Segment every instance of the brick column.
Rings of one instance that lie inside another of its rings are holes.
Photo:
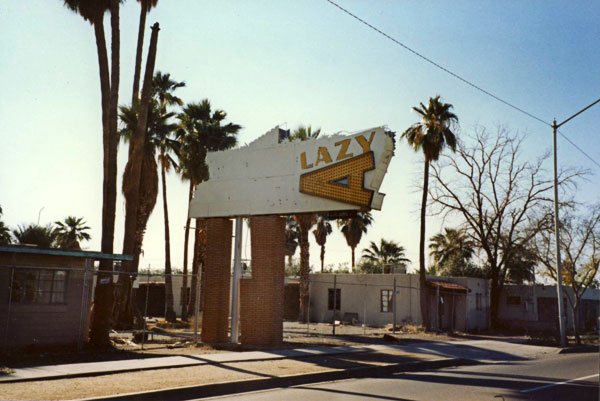
[[[202,329],[201,337],[203,342],[228,342],[228,326],[231,264],[232,221],[224,218],[211,218],[206,221],[206,228],[207,238],[206,247],[205,270],[203,280],[206,284],[203,296],[204,302]]]
[[[285,266],[285,219],[276,216],[251,217],[251,225],[252,279],[241,279],[240,292],[241,309],[240,313],[241,333],[241,343],[245,345],[264,346],[273,347],[281,344],[283,337],[284,272]]]

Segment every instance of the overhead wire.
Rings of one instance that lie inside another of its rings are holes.
[[[557,130],[558,134],[574,147],[580,152],[587,158],[597,166],[600,167],[600,163],[599,163],[589,155],[575,143],[565,135],[559,130]]]
[[[343,12],[371,29],[423,60],[473,88],[517,111],[547,126],[552,127],[552,124],[547,122],[531,113],[499,97],[443,66],[401,42],[358,16],[332,0],[324,0]],[[579,151],[587,158],[600,168],[600,164],[565,135],[558,131],[558,132],[562,137]]]

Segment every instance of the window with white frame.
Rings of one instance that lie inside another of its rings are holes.
[[[11,302],[20,303],[53,304],[62,304],[66,302],[66,292],[67,292],[69,272],[64,270],[54,269],[15,269],[12,282],[11,298]]]
[[[380,312],[392,312],[393,310],[393,290],[389,289],[382,289],[380,292]]]

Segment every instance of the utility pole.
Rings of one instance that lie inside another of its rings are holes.
[[[552,126],[553,130],[553,158],[554,180],[554,214],[555,236],[556,255],[557,283],[558,310],[559,322],[560,343],[563,348],[566,346],[566,338],[564,316],[562,297],[562,269],[560,249],[559,218],[558,182],[557,175],[557,131],[558,127],[555,119]]]
[[[565,120],[559,124],[557,124],[555,118],[552,125],[553,135],[554,191],[554,210],[555,236],[556,256],[558,309],[559,321],[560,341],[561,347],[566,347],[565,317],[563,309],[562,286],[562,268],[560,252],[559,221],[558,179],[557,176],[557,142],[556,138],[558,128],[577,116],[600,102],[600,98],[594,102]]]

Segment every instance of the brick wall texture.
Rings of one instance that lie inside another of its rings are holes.
[[[283,337],[284,276],[285,240],[285,222],[283,218],[276,216],[262,216],[251,218],[251,228],[252,278],[241,280],[240,289],[240,313],[241,343],[245,345],[274,347],[281,344]]]
[[[204,304],[201,340],[209,343],[228,342],[228,326],[231,264],[232,221],[228,219],[218,218],[207,219],[206,226],[207,238],[204,280],[207,284],[204,293]]]

